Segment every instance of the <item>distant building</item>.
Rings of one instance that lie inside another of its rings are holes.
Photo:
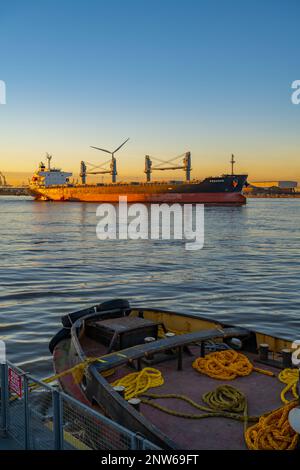
[[[259,187],[266,189],[271,189],[269,188],[276,187],[282,189],[295,189],[298,185],[299,184],[295,181],[269,181],[265,182],[251,182],[250,184],[254,186]]]
[[[250,182],[249,185],[249,192],[258,192],[262,191],[264,192],[287,193],[292,193],[297,191],[298,182],[294,181],[260,181],[258,182]]]

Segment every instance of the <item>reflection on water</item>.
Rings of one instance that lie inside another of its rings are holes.
[[[35,202],[28,198],[0,197],[1,230],[0,247],[1,262],[0,271],[0,336],[6,340],[10,359],[41,375],[49,374],[52,367],[47,342],[60,326],[60,317],[67,312],[113,297],[125,297],[135,304],[149,305],[202,314],[293,339],[299,336],[300,308],[299,224],[300,200],[250,200],[246,207],[228,208],[209,207],[205,209],[205,244],[202,250],[190,252],[184,249],[184,241],[119,240],[99,241],[96,237],[96,203],[67,203]]]

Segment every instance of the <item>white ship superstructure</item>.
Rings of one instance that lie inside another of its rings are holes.
[[[65,185],[69,183],[69,179],[73,174],[69,172],[64,172],[59,169],[55,168],[51,168],[50,162],[52,157],[47,153],[48,165],[48,169],[43,162],[40,163],[38,171],[33,175],[31,183],[32,186],[44,186],[42,187],[60,186]]]

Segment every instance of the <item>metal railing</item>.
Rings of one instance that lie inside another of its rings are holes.
[[[158,450],[158,447],[143,437],[129,430],[101,414],[95,410],[53,387],[44,383],[9,362],[0,366],[0,385],[1,389],[0,412],[0,438],[8,437],[14,440],[20,449],[47,450],[86,450],[90,449],[99,450]]]

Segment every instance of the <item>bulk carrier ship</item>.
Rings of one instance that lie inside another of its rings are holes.
[[[67,201],[102,202],[119,202],[119,196],[127,196],[127,202],[154,203],[196,203],[230,205],[242,205],[246,203],[246,199],[242,192],[243,188],[247,183],[247,175],[243,174],[239,175],[234,174],[234,156],[231,161],[232,172],[221,176],[205,178],[203,181],[191,180],[191,153],[189,152],[167,161],[159,160],[146,155],[145,160],[145,166],[146,182],[117,182],[117,165],[115,154],[130,139],[126,139],[114,152],[97,147],[92,148],[111,154],[110,160],[101,165],[97,166],[82,161],[80,168],[81,184],[69,182],[72,174],[56,168],[51,168],[51,155],[47,154],[48,166],[41,162],[38,171],[33,175],[29,189],[31,194],[38,200]],[[151,181],[152,171],[157,170],[178,170],[179,168],[185,172],[185,181],[167,181],[163,182]],[[87,175],[95,175],[97,174],[110,174],[112,179],[111,183],[105,183],[87,184]],[[152,160],[159,161],[154,166]],[[173,163],[177,160],[180,159],[180,163]],[[109,168],[104,167],[109,163]]]

